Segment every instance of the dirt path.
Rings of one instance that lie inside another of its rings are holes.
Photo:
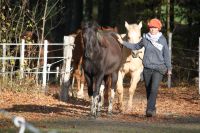
[[[198,93],[198,89],[194,86],[182,87],[177,87],[170,89],[165,88],[165,86],[161,87],[158,95],[157,104],[157,117],[153,118],[146,118],[144,114],[146,105],[146,101],[144,88],[142,84],[140,84],[134,96],[133,103],[133,107],[132,111],[123,114],[119,114],[114,105],[114,113],[111,118],[106,114],[106,109],[103,110],[101,116],[95,120],[91,120],[88,116],[90,111],[89,107],[90,105],[88,100],[78,99],[70,99],[68,103],[62,102],[55,98],[54,94],[47,96],[37,93],[1,92],[0,99],[0,108],[8,111],[10,115],[23,116],[28,121],[32,123],[42,130],[46,131],[49,129],[57,129],[62,132],[60,129],[63,129],[63,132],[71,131],[72,132],[89,132],[86,127],[95,126],[96,129],[102,129],[95,132],[101,131],[104,132],[118,132],[122,131],[131,132],[144,132],[146,128],[149,133],[151,130],[156,132],[163,131],[160,129],[170,128],[173,130],[170,132],[176,131],[195,132],[200,131],[200,97]],[[0,114],[0,128],[7,129],[14,127],[10,119],[4,118],[6,117]],[[129,89],[125,88],[125,93],[126,95]],[[127,98],[127,94],[124,99],[126,102]],[[165,133],[169,130],[164,130]]]

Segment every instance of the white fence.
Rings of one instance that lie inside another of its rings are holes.
[[[11,75],[17,72],[20,73],[20,79],[23,79],[25,74],[28,73],[32,73],[36,74],[37,77],[39,75],[37,74],[42,74],[42,86],[44,89],[45,90],[49,76],[50,73],[55,73],[58,78],[58,75],[60,75],[61,79],[61,84],[69,80],[70,67],[71,63],[72,51],[74,43],[74,38],[71,36],[65,36],[64,39],[64,43],[48,43],[47,39],[46,41],[45,39],[44,44],[39,44],[25,43],[24,39],[23,41],[22,39],[22,43],[1,43],[0,46],[1,46],[0,50],[2,50],[2,54],[0,57],[0,59],[2,63],[1,73],[0,73],[2,76],[4,78],[6,74],[10,74]],[[40,52],[38,52],[38,56],[30,57],[25,57],[25,46],[29,46],[32,45],[42,46],[44,51],[42,57],[40,57]],[[43,60],[43,62],[42,71],[39,71],[38,68],[31,68],[31,70],[26,70],[24,66],[25,66],[24,63],[25,60],[31,60],[29,59]],[[63,56],[61,57],[48,57],[48,47],[52,45],[55,46],[63,46],[62,53],[63,51]],[[19,69],[15,71],[7,71],[6,68],[6,62],[12,60],[19,60]],[[18,56],[13,56],[7,55],[7,47],[9,46],[20,47],[20,55]],[[64,66],[62,70],[61,69],[57,67],[56,71],[51,71],[51,66],[56,64],[61,61],[68,64],[63,64],[63,66]],[[48,64],[47,59],[57,59],[57,61],[50,64]]]

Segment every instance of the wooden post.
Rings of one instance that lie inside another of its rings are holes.
[[[172,33],[171,32],[168,34],[168,38],[169,50],[170,61],[172,62],[172,57],[171,59],[172,55]],[[168,88],[171,88],[171,75],[168,75]]]
[[[60,100],[65,101],[65,103],[68,99],[68,94],[70,83],[70,68],[71,64],[72,52],[73,47],[75,38],[72,36],[64,36],[64,49],[63,54],[64,58],[61,74],[61,85]]]
[[[42,82],[43,80],[42,84],[43,90],[46,94],[47,90],[46,89],[47,75],[47,60],[48,46],[48,42],[46,39],[44,42],[44,58],[43,71],[43,75],[42,73],[43,77],[43,78]]]
[[[22,43],[20,49],[20,79],[23,79],[24,77],[24,57],[25,45],[25,41],[26,40],[22,39]]]

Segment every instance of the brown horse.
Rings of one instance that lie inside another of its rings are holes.
[[[86,80],[88,89],[88,94],[91,98],[91,114],[96,117],[100,110],[101,106],[101,100],[102,98],[100,94],[100,84],[101,86],[103,80],[107,81],[108,77],[111,76],[111,96],[109,102],[108,113],[112,113],[112,104],[114,97],[114,96],[116,89],[116,85],[118,77],[118,73],[120,66],[122,57],[120,44],[119,43],[114,36],[115,36],[115,33],[111,32],[107,32],[99,31],[99,27],[97,23],[93,22],[86,22],[83,26],[83,30],[82,32],[84,45],[83,62],[83,67]]]
[[[83,98],[84,96],[83,90],[85,81],[84,73],[82,67],[83,51],[84,45],[83,47],[82,32],[83,31],[79,30],[75,33],[76,36],[75,37],[74,48],[72,54],[72,65],[73,69],[72,76],[73,77],[72,86],[74,89],[74,83],[76,79],[77,85],[77,92],[76,96],[79,98]]]
[[[76,80],[77,84],[77,90],[75,90],[76,94],[73,94],[78,98],[84,98],[84,89],[85,79],[83,70],[82,66],[83,56],[83,50],[84,48],[82,34],[82,30],[78,30],[75,34],[75,44],[72,55],[72,64],[73,70],[72,74],[73,78],[72,82],[72,86],[74,89],[74,83]],[[115,28],[108,26],[104,27],[99,27],[98,30],[99,31],[112,32],[110,31],[116,32],[118,31],[117,27],[113,27]],[[106,100],[108,98],[108,94],[107,89],[105,89],[105,96]],[[106,83],[106,88],[109,87],[109,84],[111,83]]]

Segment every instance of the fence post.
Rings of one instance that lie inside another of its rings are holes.
[[[168,36],[168,38],[169,50],[170,62],[172,62],[172,33],[170,32]],[[171,88],[171,75],[168,74],[168,88]]]
[[[43,72],[42,77],[43,75],[43,79],[42,82],[43,80],[42,85],[43,90],[46,94],[47,90],[46,86],[47,78],[47,60],[48,46],[48,42],[46,39],[44,42],[44,61],[43,68]]]
[[[66,102],[68,98],[68,92],[70,84],[70,67],[71,65],[72,51],[75,38],[72,36],[64,36],[64,49],[63,54],[64,58],[61,74],[61,85],[60,100],[61,100]]]
[[[25,41],[26,40],[22,39],[22,43],[20,49],[20,79],[23,79],[24,77],[24,57],[25,45]]]
[[[199,81],[198,79],[199,85],[199,95],[200,93],[200,36],[199,39],[199,52],[198,50],[199,54],[199,63],[198,61],[199,67]]]

